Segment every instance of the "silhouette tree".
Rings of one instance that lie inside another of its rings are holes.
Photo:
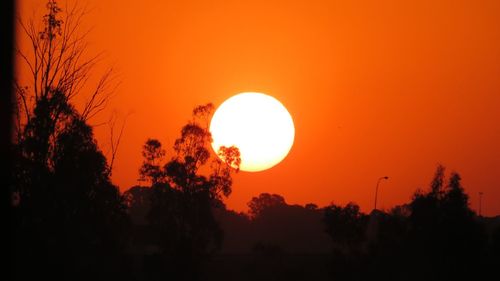
[[[161,182],[165,182],[166,176],[161,166],[161,162],[165,155],[165,151],[162,147],[161,143],[157,140],[153,139],[148,139],[145,144],[142,152],[144,159],[143,163],[139,171],[140,176],[139,180],[144,181],[149,181],[153,185]]]
[[[434,177],[431,183],[431,188],[430,195],[438,199],[442,197],[443,193],[443,187],[445,179],[445,168],[443,165],[439,164],[436,169]]]
[[[409,205],[411,210],[409,218],[410,227],[408,237],[408,249],[414,255],[410,256],[414,266],[421,269],[415,278],[423,277],[435,280],[448,280],[465,277],[472,278],[479,266],[477,257],[481,256],[484,238],[484,231],[475,219],[474,214],[470,209],[468,199],[460,182],[461,178],[458,173],[452,173],[447,184],[444,188],[444,166],[438,166],[429,192],[425,193],[421,191],[417,192]]]
[[[349,203],[343,207],[332,204],[324,209],[324,217],[325,229],[332,239],[333,245],[329,271],[333,278],[337,280],[363,280],[366,273],[366,266],[363,265],[365,259],[363,249],[366,227],[368,219],[367,216],[361,213],[358,205],[353,203]]]
[[[48,1],[42,27],[38,29],[32,20],[28,25],[21,24],[33,46],[33,59],[18,51],[29,67],[33,78],[32,87],[21,87],[16,81],[17,107],[16,141],[14,145],[15,165],[13,172],[14,184],[10,190],[19,196],[15,211],[14,229],[17,248],[13,263],[19,273],[18,279],[28,279],[33,274],[58,278],[70,274],[85,279],[97,272],[107,276],[117,272],[118,265],[114,262],[105,264],[104,260],[118,261],[117,255],[125,237],[122,233],[127,221],[120,195],[116,186],[111,183],[110,176],[111,170],[104,155],[99,149],[94,139],[92,129],[85,121],[102,110],[108,98],[106,84],[110,76],[110,71],[101,79],[82,111],[76,110],[70,101],[76,95],[81,93],[95,60],[81,61],[85,49],[84,38],[77,34],[79,23],[84,12],[75,8],[65,13],[66,17],[61,19],[62,10],[55,1]],[[32,267],[32,272],[26,269]]]
[[[158,161],[163,155],[160,141],[149,139],[144,147],[144,163],[140,171],[141,175],[145,178],[149,178],[152,184],[151,208],[148,217],[152,230],[158,234],[158,242],[163,256],[156,258],[165,260],[158,262],[178,279],[195,280],[199,278],[199,269],[203,261],[212,253],[221,247],[222,233],[213,215],[212,208],[223,207],[222,198],[230,195],[232,182],[231,175],[234,171],[238,171],[240,162],[239,152],[236,147],[221,147],[218,153],[219,158],[213,159],[210,164],[208,177],[201,173],[200,169],[207,164],[210,159],[209,145],[211,141],[211,135],[208,129],[208,119],[214,109],[212,104],[195,107],[193,111],[193,118],[182,128],[180,137],[174,143],[175,154],[169,162],[160,171]]]
[[[107,255],[101,251],[109,250],[111,254],[116,254],[116,250],[120,245],[119,241],[124,237],[119,235],[126,222],[124,209],[118,189],[110,182],[110,171],[105,158],[94,141],[92,130],[79,115],[68,104],[64,119],[68,122],[58,131],[57,136],[51,145],[53,150],[48,158],[41,163],[36,145],[32,147],[30,141],[39,137],[36,133],[18,145],[18,161],[14,175],[18,180],[14,188],[20,193],[20,200],[17,206],[19,239],[22,239],[27,252],[31,252],[44,262],[32,261],[38,264],[42,263],[66,264],[65,269],[75,272],[80,263],[88,263],[88,260],[67,264],[73,260],[67,257],[80,257],[85,254],[94,256],[95,262]],[[31,122],[38,121],[36,113]],[[46,269],[53,265],[48,264]],[[37,109],[42,107],[37,105]]]
[[[262,215],[263,212],[267,209],[279,206],[283,206],[286,204],[284,198],[280,195],[276,194],[262,193],[257,197],[253,197],[249,203],[248,202],[249,212],[250,216],[255,219]]]
[[[360,212],[359,206],[351,202],[344,207],[338,206],[333,204],[325,208],[324,221],[326,225],[326,232],[331,236],[334,241],[340,245],[352,246],[360,242],[364,239],[366,223],[366,216]]]

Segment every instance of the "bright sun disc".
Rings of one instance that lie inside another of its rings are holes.
[[[223,102],[216,111],[211,119],[210,130],[213,138],[212,147],[216,153],[221,146],[235,146],[240,149],[241,162],[240,169],[244,171],[249,171],[253,172],[268,169],[282,161],[288,154],[293,144],[295,131],[293,121],[291,116],[285,107],[276,99],[270,96],[260,93],[248,92],[235,95]]]

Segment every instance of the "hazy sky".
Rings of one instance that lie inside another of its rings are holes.
[[[114,112],[121,118],[130,113],[113,173],[113,180],[123,191],[137,183],[142,144],[148,137],[159,138],[169,150],[183,125],[187,121],[194,106],[208,102],[218,105],[234,94],[246,91],[264,92],[280,100],[292,114],[296,129],[295,143],[286,159],[272,169],[257,173],[241,172],[234,177],[233,193],[226,202],[231,209],[244,210],[251,197],[266,192],[282,194],[290,204],[314,202],[318,204],[357,202],[365,212],[372,209],[376,181],[381,176],[390,176],[389,180],[381,183],[378,206],[388,208],[408,201],[416,188],[427,188],[438,162],[461,174],[466,191],[470,194],[472,208],[477,209],[478,191],[484,191],[483,214],[492,215],[500,212],[500,1],[268,1],[153,1],[94,0],[79,2],[91,8],[82,25],[93,28],[88,37],[89,55],[104,51],[104,58],[96,74],[108,66],[115,67],[121,84],[106,112],[91,122],[99,124]],[[19,14],[25,20],[36,12],[43,15],[44,1],[19,1]],[[103,151],[109,150],[109,128],[98,125],[96,133]]]

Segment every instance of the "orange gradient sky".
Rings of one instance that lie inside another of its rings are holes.
[[[287,158],[272,169],[256,173],[241,172],[234,176],[233,194],[226,201],[229,208],[246,211],[246,203],[261,192],[279,193],[290,203],[303,204],[313,202],[323,206],[331,202],[343,204],[353,200],[367,213],[373,207],[374,191],[378,177],[387,175],[391,179],[380,184],[378,207],[385,208],[407,202],[417,188],[427,188],[438,162],[461,174],[464,186],[471,198],[471,207],[477,210],[479,190],[484,192],[483,215],[500,215],[500,1],[422,1],[273,1],[265,0],[239,1],[225,0],[203,1],[152,1],[94,0],[79,2],[91,9],[82,24],[93,29],[88,36],[89,55],[104,51],[104,58],[96,73],[108,66],[116,68],[121,84],[107,110],[90,123],[99,124],[114,112],[122,119],[130,112],[113,171],[113,180],[123,191],[137,183],[142,146],[147,138],[158,138],[172,154],[171,146],[196,105],[212,102],[217,106],[234,94],[247,91],[263,92],[273,96],[284,104],[294,119],[296,132],[294,144]],[[44,12],[44,0],[18,2],[18,14],[24,19]],[[109,129],[98,125],[96,132],[99,144],[105,152],[109,150]]]

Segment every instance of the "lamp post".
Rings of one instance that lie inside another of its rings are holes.
[[[377,182],[376,186],[375,195],[374,210],[378,209],[377,208],[377,203],[378,189],[380,181],[383,179],[387,180],[390,177],[386,176],[383,176],[385,177],[380,177]]]

